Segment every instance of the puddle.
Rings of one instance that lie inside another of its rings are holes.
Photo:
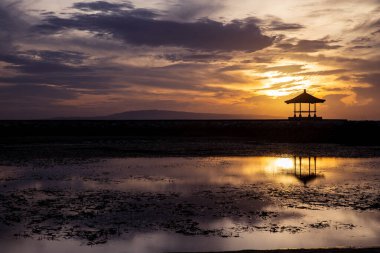
[[[16,166],[0,166],[0,241],[6,252],[27,252],[34,248],[41,252],[63,252],[63,248],[75,251],[107,252],[111,251],[142,252],[260,249],[296,247],[378,246],[380,234],[380,158],[278,157],[201,157],[175,158],[117,158],[77,162],[41,160]]]

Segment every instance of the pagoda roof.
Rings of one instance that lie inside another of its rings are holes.
[[[288,104],[293,103],[309,103],[313,104],[318,103],[324,103],[325,101],[325,99],[320,99],[313,96],[306,92],[306,88],[303,93],[289,100],[288,100],[284,102]]]

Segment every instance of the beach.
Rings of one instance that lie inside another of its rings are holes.
[[[127,252],[219,252],[250,249],[255,250],[296,249],[281,252],[378,252],[379,227],[380,213],[379,185],[380,147],[374,144],[358,145],[339,143],[302,143],[272,142],[232,135],[203,137],[204,132],[190,138],[189,133],[166,136],[159,132],[152,131],[144,136],[113,135],[107,136],[91,133],[80,136],[41,135],[29,134],[22,136],[15,130],[15,134],[2,139],[0,149],[0,173],[1,205],[0,236],[6,252],[27,252],[31,248],[43,248],[42,252],[66,250],[86,252],[109,252],[123,249]],[[170,123],[154,122],[153,126]],[[330,249],[338,246],[347,249]],[[319,250],[301,250],[306,248]]]

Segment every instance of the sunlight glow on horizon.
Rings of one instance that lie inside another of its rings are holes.
[[[267,115],[271,117],[287,118],[291,113],[291,108],[283,102],[297,95],[305,89],[312,95],[327,100],[320,108],[320,114],[325,118],[380,119],[379,82],[379,46],[380,36],[377,18],[380,6],[376,1],[364,0],[357,3],[338,1],[332,9],[329,3],[313,0],[301,5],[298,0],[290,0],[279,3],[275,0],[259,1],[242,0],[238,5],[232,0],[213,1],[206,3],[199,1],[169,1],[163,0],[145,1],[101,1],[94,5],[95,0],[82,1],[64,0],[57,2],[41,0],[36,3],[32,0],[6,0],[0,3],[0,12],[4,9],[7,14],[4,20],[10,27],[0,34],[0,41],[4,42],[0,48],[0,88],[5,106],[0,112],[0,118],[23,118],[33,115],[37,118],[45,118],[61,116],[97,116],[128,111],[152,109],[231,114]]]

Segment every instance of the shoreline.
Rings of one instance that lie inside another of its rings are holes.
[[[61,137],[41,137],[19,138],[15,141],[12,137],[7,139],[3,138],[0,142],[0,162],[5,162],[24,161],[38,159],[70,159],[113,158],[136,157],[208,157],[208,156],[217,157],[276,156],[286,157],[297,156],[334,157],[363,158],[380,157],[380,146],[367,146],[315,143],[263,143],[251,141],[241,138],[167,138],[119,137],[77,137],[73,138]]]
[[[194,252],[167,252],[170,253],[379,253],[380,251],[380,247],[371,247],[367,248],[326,248],[304,249],[286,249],[264,250],[249,250],[229,251],[216,251]]]
[[[77,137],[98,138],[110,139],[119,137],[126,138],[207,138],[214,139],[243,138],[248,141],[263,143],[322,143],[356,145],[380,145],[380,121],[356,121],[334,120],[308,121],[274,120],[150,120],[134,120],[124,121],[120,120],[98,121],[83,121],[78,120],[64,121],[60,120],[40,121],[0,121],[0,135],[3,139],[1,142],[19,139],[30,138],[44,137],[53,139]]]

